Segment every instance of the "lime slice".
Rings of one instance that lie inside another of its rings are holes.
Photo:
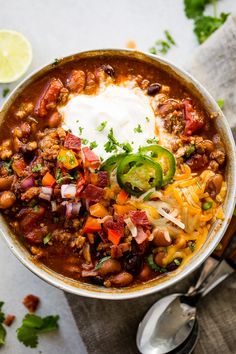
[[[13,82],[19,79],[27,70],[31,62],[32,58],[32,49],[30,44],[28,40],[20,33],[14,31],[8,30],[0,30],[0,83],[8,83]]]

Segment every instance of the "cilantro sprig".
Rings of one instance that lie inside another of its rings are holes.
[[[97,131],[102,132],[105,128],[107,124],[107,121],[105,121],[101,122],[101,124],[97,127]]]
[[[47,316],[43,318],[39,316],[32,314],[27,314],[24,318],[22,322],[22,324],[17,330],[17,337],[19,341],[23,343],[26,347],[36,348],[38,344],[38,335],[42,333],[45,333],[53,331],[59,328],[58,323],[59,317],[58,315],[54,316]]]
[[[196,35],[199,43],[201,44],[214,32],[225,22],[229,14],[221,13],[219,17],[217,15],[217,0],[184,0],[185,9],[185,13],[188,18],[194,20],[194,32]],[[213,3],[213,16],[204,16],[204,11],[207,4]]]
[[[2,323],[3,323],[5,319],[5,315],[2,311],[2,307],[4,303],[5,302],[0,302],[0,347],[5,344],[6,332],[6,331]]]
[[[159,54],[157,53],[165,54],[170,50],[172,46],[176,45],[176,43],[173,38],[169,31],[167,30],[164,31],[165,39],[161,39],[156,41],[154,46],[149,49],[149,52],[153,54]]]
[[[119,143],[117,139],[115,138],[113,129],[112,127],[109,131],[108,136],[107,134],[108,141],[104,144],[104,148],[106,152],[118,152],[118,150],[119,148],[124,150],[124,151],[128,153],[132,151],[132,147],[131,147],[130,143]]]

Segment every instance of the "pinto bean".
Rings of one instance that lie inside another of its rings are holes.
[[[5,191],[0,194],[0,209],[6,209],[11,207],[14,203],[16,199],[15,195],[13,195],[15,194],[9,191]]]
[[[121,271],[121,267],[120,262],[114,259],[110,259],[108,260],[102,264],[101,268],[98,270],[98,274],[102,276],[104,276],[108,274],[115,273],[119,273]]]
[[[212,141],[210,140],[204,140],[200,142],[196,145],[196,149],[199,154],[201,154],[205,152],[207,153],[211,153],[214,149],[214,145]]]
[[[154,260],[157,265],[161,267],[163,267],[163,260],[165,256],[165,252],[163,251],[158,252],[155,256],[154,259]]]
[[[154,229],[153,233],[154,239],[153,237],[153,242],[155,246],[160,247],[158,246],[164,247],[169,246],[172,242],[172,241],[168,233],[164,233],[164,231],[160,230],[157,228],[158,229]]]
[[[139,279],[142,281],[147,281],[145,280],[149,279],[150,276],[152,271],[151,270],[149,266],[145,264],[144,265],[139,275]]]
[[[55,128],[59,126],[61,122],[61,116],[58,111],[55,111],[50,117],[48,123],[50,128]]]
[[[14,178],[13,174],[12,176],[0,177],[0,191],[8,190],[10,189],[14,179]]]
[[[216,175],[209,179],[208,183],[207,183],[205,191],[206,190],[210,195],[210,196],[214,198],[220,191],[222,186],[223,179],[222,175],[218,174],[216,174]]]
[[[124,271],[122,272],[117,274],[110,277],[109,280],[111,284],[117,287],[121,287],[128,286],[133,280],[133,276],[129,273]]]

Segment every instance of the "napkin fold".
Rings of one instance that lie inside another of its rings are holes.
[[[89,353],[104,354],[108,353],[117,354],[133,354],[138,353],[135,341],[138,324],[150,306],[164,295],[175,292],[184,292],[194,280],[196,274],[190,276],[171,288],[156,294],[136,299],[121,301],[114,301],[90,299],[75,296],[70,294],[66,294],[67,299],[73,313],[82,338]],[[236,15],[231,15],[223,27],[216,32],[202,45],[196,51],[184,67],[203,84],[216,99],[224,99],[225,103],[224,112],[229,122],[236,139]],[[209,354],[236,353],[236,303],[235,299],[236,291],[236,274],[234,274],[209,295],[204,298],[199,305],[200,338],[194,353],[199,354]]]

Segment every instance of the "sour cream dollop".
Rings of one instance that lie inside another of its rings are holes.
[[[60,113],[63,115],[65,128],[70,129],[73,134],[87,140],[90,143],[96,140],[97,146],[94,150],[94,152],[105,159],[112,154],[105,151],[104,146],[108,140],[108,133],[112,127],[114,136],[119,143],[130,143],[134,152],[138,151],[139,146],[147,145],[147,140],[155,137],[155,116],[152,108],[150,104],[150,98],[138,87],[132,88],[123,86],[109,85],[95,95],[89,95],[81,94],[70,98],[66,105],[60,108]],[[98,130],[105,121],[105,128],[101,131]]]

